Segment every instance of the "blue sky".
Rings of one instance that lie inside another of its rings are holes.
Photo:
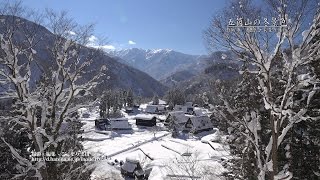
[[[68,11],[70,16],[74,18],[78,23],[84,25],[90,23],[96,23],[95,37],[107,37],[111,47],[120,48],[132,48],[134,47],[148,49],[162,49],[167,48],[190,54],[206,54],[207,52],[205,48],[202,33],[209,24],[211,17],[225,6],[225,2],[220,0],[89,0],[24,0],[23,3],[27,6],[39,10],[44,10],[44,8],[50,8],[57,11],[64,10]]]

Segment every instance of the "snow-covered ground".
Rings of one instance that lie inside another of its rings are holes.
[[[222,138],[217,138],[219,135],[217,130],[200,133],[196,135],[187,134],[181,135],[177,138],[172,138],[171,133],[166,130],[161,123],[157,123],[157,128],[151,127],[136,127],[134,119],[135,115],[123,114],[129,119],[129,123],[132,127],[132,130],[102,131],[96,130],[94,126],[94,120],[99,116],[97,110],[91,110],[89,118],[83,118],[82,120],[85,124],[83,127],[84,131],[83,136],[85,150],[96,156],[100,156],[107,159],[95,162],[97,167],[93,174],[93,177],[110,177],[111,173],[114,179],[123,179],[120,174],[120,167],[111,163],[117,161],[124,161],[127,157],[139,159],[144,168],[153,168],[149,178],[153,180],[169,179],[173,176],[194,176],[203,179],[222,179],[221,174],[227,170],[220,164],[229,157],[229,151],[226,145],[220,143]],[[147,158],[146,153],[151,159]],[[214,141],[210,141],[213,137]],[[160,118],[164,118],[162,115]]]

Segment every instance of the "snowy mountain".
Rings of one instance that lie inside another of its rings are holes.
[[[93,56],[93,60],[89,67],[88,71],[95,71],[105,65],[107,66],[106,75],[100,79],[100,89],[104,88],[123,89],[127,89],[131,88],[135,93],[144,96],[153,96],[154,94],[163,95],[167,88],[147,74],[122,63],[119,62],[105,53],[103,52],[98,53],[92,48],[87,47],[83,47],[84,54],[97,54],[94,58]],[[17,41],[23,41],[24,33],[31,29],[37,31],[36,40],[38,42],[34,49],[37,53],[35,59],[35,63],[31,64],[33,73],[31,78],[34,86],[36,81],[38,81],[40,77],[44,72],[48,72],[51,67],[52,69],[53,60],[54,58],[48,49],[52,49],[53,43],[54,38],[55,40],[55,35],[50,32],[49,30],[42,26],[35,23],[22,18],[11,16],[1,16],[2,21],[0,23],[0,31],[2,31],[8,27],[12,26],[11,21],[13,18],[19,20],[20,25],[18,32],[16,36]],[[90,73],[85,76],[93,76]],[[91,78],[83,77],[84,80]],[[31,28],[27,30],[26,28]]]
[[[201,60],[204,56],[198,55],[190,55],[182,53],[169,49],[158,49],[148,50],[136,48],[130,48],[132,49],[116,50],[107,52],[112,56],[118,57],[118,61],[121,62],[145,72],[154,78],[158,80],[162,80],[177,72],[182,71],[187,71],[192,74],[196,74],[203,68]]]
[[[209,81],[205,79],[211,78],[224,79],[229,79],[237,76],[238,72],[231,70],[235,68],[229,68],[229,66],[234,67],[239,65],[236,60],[236,56],[232,52],[228,51],[227,52],[221,51],[217,51],[207,56],[203,56],[199,57],[196,63],[192,64],[187,68],[183,70],[175,72],[166,78],[159,81],[166,86],[171,87],[175,85],[184,84],[191,84],[189,83],[198,84],[195,82],[202,81]]]

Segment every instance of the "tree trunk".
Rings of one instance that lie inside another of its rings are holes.
[[[271,176],[271,180],[274,180],[275,175],[277,175],[278,169],[278,162],[277,153],[278,133],[278,128],[276,131],[277,125],[275,122],[275,118],[272,114],[271,116],[271,120],[272,134],[272,148],[271,153],[272,167]]]

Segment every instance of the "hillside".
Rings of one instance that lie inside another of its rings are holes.
[[[197,64],[192,64],[188,69],[176,72],[168,77],[160,81],[166,86],[171,87],[177,85],[186,88],[189,86],[194,86],[194,88],[198,87],[206,87],[210,79],[231,79],[239,75],[238,70],[240,64],[236,61],[236,56],[232,52],[228,51],[227,52],[221,51],[217,51],[208,56],[203,56],[198,60]]]

